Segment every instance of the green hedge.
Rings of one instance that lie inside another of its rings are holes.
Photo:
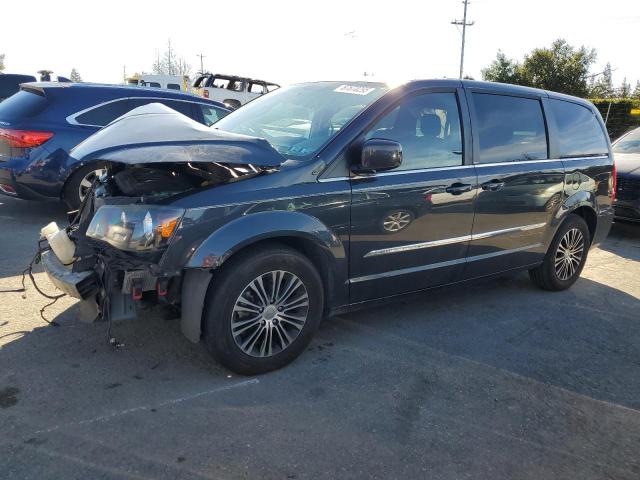
[[[611,139],[614,140],[631,129],[640,126],[640,115],[631,115],[631,109],[640,109],[640,99],[618,98],[610,99],[589,99],[598,109],[603,117],[607,122],[607,129]]]

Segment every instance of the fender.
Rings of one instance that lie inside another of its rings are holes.
[[[327,254],[329,260],[333,260],[337,263],[346,261],[346,255],[344,247],[339,238],[324,224],[314,217],[300,212],[278,211],[261,212],[240,217],[225,225],[214,232],[200,244],[187,263],[184,268],[217,268],[233,254],[248,245],[265,239],[283,237],[299,237],[313,242]]]
[[[213,275],[213,271],[223,265],[233,254],[250,245],[263,240],[283,238],[297,238],[311,243],[320,254],[320,273],[327,287],[327,303],[348,303],[348,291],[339,287],[346,285],[348,274],[347,258],[344,246],[338,237],[324,224],[318,219],[304,213],[284,211],[269,211],[242,216],[216,230],[198,247],[185,266],[182,290],[182,304],[181,331],[191,342],[199,342],[203,310],[208,285]],[[333,300],[337,295],[346,297]]]

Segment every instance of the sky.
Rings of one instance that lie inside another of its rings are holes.
[[[373,79],[393,83],[416,78],[458,77],[461,33],[450,21],[462,18],[462,0],[395,0],[391,1],[323,0],[257,0],[197,2],[111,0],[107,2],[66,0],[52,1],[31,0],[27,3],[4,2],[2,13],[0,32],[0,53],[5,53],[6,73],[32,73],[45,68],[67,77],[75,67],[85,81],[118,83],[123,80],[123,67],[127,74],[150,70],[158,51],[164,52],[169,38],[175,52],[190,64],[194,73],[201,68],[198,54],[203,54],[205,71],[249,76],[283,84],[312,80],[359,80],[366,71]],[[471,0],[468,9],[468,21],[476,21],[468,30],[464,73],[480,80],[482,69],[494,59],[499,48],[512,58],[520,59],[533,48],[550,45],[554,39],[562,37],[575,46],[585,45],[598,51],[598,61],[591,71],[600,72],[607,61],[611,63],[616,86],[626,77],[633,86],[640,77],[640,64],[637,53],[640,28],[640,0],[534,0]]]

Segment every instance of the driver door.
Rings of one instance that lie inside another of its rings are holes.
[[[465,157],[464,134],[468,129],[468,116],[460,89],[441,89],[406,97],[371,126],[363,139],[380,138],[396,141],[402,145],[403,159],[401,166],[393,170],[378,173],[351,175],[352,201],[350,240],[350,288],[352,302],[359,302],[422,289],[455,281],[461,278],[472,229],[477,183],[474,167]]]

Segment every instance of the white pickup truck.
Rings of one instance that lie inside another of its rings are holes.
[[[196,79],[193,85],[194,92],[206,98],[221,102],[231,109],[235,109],[259,96],[281,87],[277,84],[270,82],[243,77],[229,75],[215,74],[208,73],[200,76]]]

